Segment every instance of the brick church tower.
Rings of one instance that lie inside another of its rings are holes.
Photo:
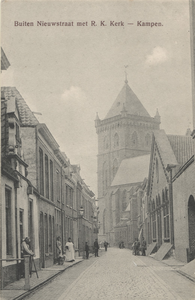
[[[157,110],[157,112],[154,118],[151,117],[140,101],[131,89],[126,79],[125,83],[112,106],[104,119],[100,120],[97,113],[95,123],[96,131],[98,135],[98,198],[103,197],[107,189],[111,184],[120,164],[123,159],[142,155],[150,153],[151,139],[153,130],[158,130],[160,123],[160,117]]]
[[[102,121],[97,114],[95,121],[95,125],[98,138],[98,154],[97,158],[98,188],[99,216],[99,220],[101,225],[99,233],[99,239],[106,240],[105,218],[109,222],[110,217],[108,216],[109,212],[107,211],[108,207],[106,202],[109,196],[109,189],[116,174],[122,160],[128,158],[149,154],[151,150],[152,132],[159,129],[160,123],[160,117],[158,111],[157,111],[155,116],[152,118],[129,86],[127,78],[123,87],[106,116]]]

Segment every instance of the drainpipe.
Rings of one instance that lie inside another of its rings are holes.
[[[170,211],[170,222],[171,236],[170,241],[173,246],[173,248],[175,247],[174,242],[174,220],[173,203],[173,192],[172,175],[172,169],[177,166],[175,165],[167,165],[167,170],[170,174],[169,179],[169,195]]]

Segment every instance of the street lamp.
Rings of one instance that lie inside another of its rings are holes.
[[[82,218],[84,214],[84,208],[81,206],[79,210],[80,216]]]
[[[79,210],[79,215],[77,219],[81,219],[82,220],[78,222],[80,222],[80,227],[81,237],[79,239],[80,241],[79,246],[79,255],[80,257],[80,253],[81,249],[80,248],[82,248],[83,254],[84,256],[84,243],[83,238],[84,240],[83,233],[83,228],[82,221],[84,214],[84,209],[82,205]]]

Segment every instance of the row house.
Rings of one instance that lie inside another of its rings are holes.
[[[2,222],[2,227],[1,229],[3,242],[1,246],[2,270],[2,275],[1,288],[10,282],[20,278],[21,266],[20,260],[21,256],[21,241],[25,236],[29,236],[31,239],[31,246],[39,258],[39,255],[38,224],[35,222],[34,217],[38,212],[38,191],[27,178],[28,172],[28,165],[25,160],[24,156],[22,140],[21,141],[20,120],[16,98],[12,96],[8,97],[2,90],[1,97],[2,106],[1,117],[2,143],[1,164],[1,176]],[[34,188],[34,192],[32,195],[31,190]]]
[[[54,264],[57,258],[56,243],[57,236],[61,237],[63,249],[69,237],[71,237],[77,250],[79,247],[79,252],[84,252],[84,241],[90,241],[90,246],[96,235],[98,234],[94,234],[93,229],[95,223],[93,218],[95,210],[94,205],[95,201],[93,192],[83,182],[80,175],[80,169],[72,166],[65,153],[61,152],[58,144],[46,125],[38,122],[36,118],[21,95],[15,87],[2,87],[2,119],[4,123],[2,127],[4,141],[8,142],[3,144],[5,154],[2,160],[2,212],[6,211],[2,218],[4,237],[6,244],[2,244],[1,250],[3,251],[1,256],[6,260],[2,262],[4,269],[4,285],[19,278],[20,276],[20,261],[15,259],[21,258],[21,250],[20,248],[22,239],[29,235],[31,242],[31,248],[36,255],[35,262],[38,269],[48,267]],[[81,219],[80,210],[84,210],[84,215]],[[84,227],[81,227],[80,222],[82,222]],[[12,261],[7,260],[12,257]]]
[[[193,178],[195,173],[194,164],[194,142],[191,136],[182,136],[166,135],[164,129],[154,133],[153,138],[147,189],[147,197],[142,198],[146,209],[143,214],[145,233],[148,245],[148,254],[156,251],[155,258],[159,260],[173,253],[177,259],[186,262],[194,259],[195,247],[195,242],[194,238],[195,228],[194,224],[195,214],[195,187]]]

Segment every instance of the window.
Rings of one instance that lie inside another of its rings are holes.
[[[11,190],[5,189],[5,198],[6,218],[6,254],[8,255],[12,255],[12,238],[11,225],[12,221],[11,216]]]
[[[52,218],[50,214],[49,217],[49,252],[51,253],[53,249],[52,244],[53,237],[52,222]]]
[[[105,150],[109,148],[108,139],[107,135],[106,137],[105,135],[104,142],[104,148]]]
[[[50,199],[49,198],[49,168],[48,161],[48,157],[49,156],[45,155],[45,190],[46,198]]]
[[[50,198],[52,202],[53,200],[53,163],[50,159]]]
[[[169,210],[168,205],[167,205],[163,207],[163,211],[164,223],[164,237],[165,239],[169,239]]]
[[[119,146],[119,137],[117,133],[115,133],[114,138],[114,148],[120,147]]]
[[[66,184],[66,205],[68,205],[68,186]]]
[[[44,196],[44,175],[43,160],[43,152],[41,148],[39,148],[39,178],[40,190],[40,194]]]
[[[20,209],[19,212],[19,219],[20,233],[20,241],[22,244],[22,239],[24,238],[23,223],[23,209]]]
[[[126,190],[123,191],[122,202],[122,209],[124,212],[127,206],[127,198],[126,200],[127,196]]]
[[[16,124],[16,141],[19,142],[20,142],[20,137],[19,126],[16,122],[15,126]]]
[[[103,217],[103,234],[107,233],[106,232],[106,223],[105,225],[106,217],[106,212],[104,208]]]
[[[132,135],[132,144],[133,146],[137,146],[138,142],[138,136],[136,130]]]
[[[104,162],[103,167],[102,174],[103,172],[102,177],[103,177],[102,180],[103,191],[104,193],[108,185],[108,175],[107,164],[108,163]]]
[[[48,253],[48,218],[46,213],[45,215],[45,223],[44,221],[45,225],[44,223],[45,227],[45,252]]]
[[[151,142],[151,138],[149,134],[148,133],[145,137],[145,144],[148,148],[150,146]]]
[[[61,202],[60,201],[60,175],[59,170],[56,170],[56,179],[57,185],[56,186],[57,192],[56,193],[57,197],[57,201]]]
[[[156,176],[157,184],[159,181],[159,167],[158,160],[156,157]]]
[[[152,215],[152,219],[153,229],[153,240],[156,240],[156,216],[155,211]]]
[[[113,178],[114,178],[117,172],[118,168],[118,162],[116,158],[113,163]]]
[[[34,240],[33,235],[33,202],[30,198],[29,200],[28,211],[28,235],[30,239],[31,243],[30,245],[31,247],[32,250],[34,245],[33,244]]]

